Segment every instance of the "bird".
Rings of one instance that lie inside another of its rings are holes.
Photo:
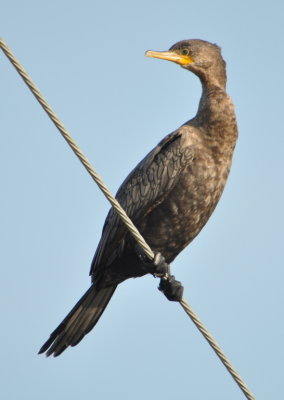
[[[155,260],[151,262],[144,257],[142,252],[112,207],[109,212],[104,223],[101,237],[91,265],[91,286],[41,347],[39,354],[58,356],[68,347],[77,345],[90,330],[95,326],[108,304],[118,285],[126,279],[140,277],[150,273],[161,277],[165,270],[181,251],[197,236],[208,220],[215,208],[223,191],[231,166],[232,158],[238,135],[237,123],[233,103],[226,91],[226,65],[219,46],[208,41],[196,39],[178,41],[167,51],[146,51],[145,56],[170,61],[195,74],[201,82],[202,92],[196,116],[186,122],[159,142],[133,170],[126,178],[117,191],[116,198],[138,229],[155,254]],[[179,295],[167,295],[170,300],[180,300],[180,284],[178,286]]]

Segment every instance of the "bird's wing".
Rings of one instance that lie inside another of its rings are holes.
[[[120,187],[116,195],[117,200],[135,224],[162,202],[167,195],[173,188],[184,166],[189,164],[189,160],[193,158],[193,151],[191,147],[182,145],[182,130],[180,129],[165,137],[148,155],[147,155],[127,177]],[[99,270],[109,265],[123,252],[124,244],[124,239],[128,231],[124,224],[120,219],[114,209],[111,209],[108,214],[103,228],[102,235],[92,262],[90,274],[92,275]]]

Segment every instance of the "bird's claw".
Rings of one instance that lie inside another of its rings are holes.
[[[173,275],[169,275],[169,276],[165,278],[161,278],[159,287],[157,288],[169,299],[167,300],[180,302],[182,300],[183,294],[184,289],[180,281],[175,280],[175,278]]]

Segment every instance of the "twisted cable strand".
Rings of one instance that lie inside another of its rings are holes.
[[[7,57],[11,62],[15,68],[50,118],[74,152],[106,197],[125,224],[135,239],[148,257],[152,260],[154,257],[154,253],[134,225],[123,209],[104,183],[92,166],[75,141],[46,101],[41,93],[12,52],[8,47],[2,38],[0,38],[0,46]],[[256,400],[242,379],[236,371],[217,343],[188,304],[185,299],[181,299],[180,304],[215,352],[221,361],[245,395],[248,400]]]
[[[245,396],[248,400],[255,400],[255,398],[241,377],[237,372],[216,341],[213,337],[207,330],[197,315],[193,311],[187,302],[183,298],[180,303],[182,307],[187,314],[191,319],[206,340],[217,355],[232,377],[243,392]]]

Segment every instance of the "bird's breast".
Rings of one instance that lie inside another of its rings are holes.
[[[216,206],[224,188],[231,164],[231,156],[217,161],[212,158],[209,152],[197,151],[195,157],[194,161],[184,168],[175,186],[163,201],[143,219],[138,227],[148,243],[153,250],[161,252],[169,263],[195,238],[206,223]]]

